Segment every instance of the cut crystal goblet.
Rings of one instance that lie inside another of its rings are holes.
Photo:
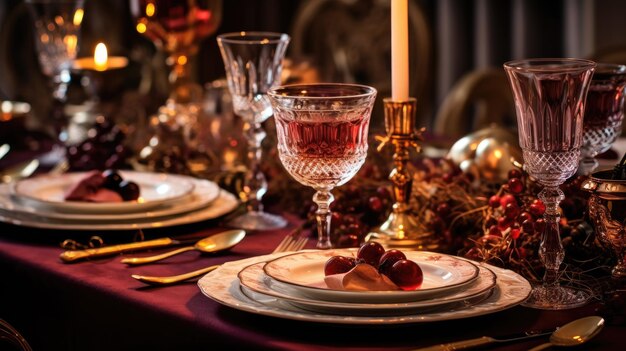
[[[585,175],[591,174],[598,166],[596,156],[608,150],[622,131],[622,123],[624,116],[624,91],[626,84],[626,66],[613,64],[598,64],[591,82],[586,101],[585,114],[583,125],[583,145],[581,149],[581,157],[578,173]]]
[[[230,225],[245,229],[254,230],[266,230],[284,227],[287,223],[282,217],[264,212],[261,200],[267,190],[267,181],[260,168],[260,164],[262,153],[262,142],[267,134],[261,124],[274,114],[267,93],[271,88],[279,84],[282,70],[282,63],[290,38],[287,34],[264,32],[238,32],[219,35],[217,39],[224,62],[229,89],[232,97],[234,110],[245,122],[244,130],[248,143],[248,171],[245,178],[241,198],[246,204],[246,213],[231,220]]]
[[[299,182],[316,190],[313,200],[318,206],[316,213],[318,237],[317,248],[326,249],[333,247],[330,235],[330,224],[331,216],[330,205],[333,200],[332,189],[349,181],[357,172],[365,161],[368,147],[368,132],[370,117],[377,90],[368,86],[344,84],[304,84],[281,87],[271,90],[269,94],[274,112],[277,128],[279,157],[287,172]]]
[[[546,206],[544,217],[546,226],[542,235],[539,250],[540,261],[546,266],[542,286],[534,286],[530,298],[525,302],[526,306],[542,309],[565,309],[584,305],[590,297],[586,291],[559,285],[559,270],[564,257],[564,252],[559,231],[559,203],[565,196],[558,186],[577,171],[583,137],[583,120],[585,100],[596,63],[580,59],[531,59],[508,62],[504,64],[513,92],[516,107],[520,145],[523,151],[524,167],[544,188],[538,195]]]
[[[58,139],[63,143],[67,142],[68,137],[67,132],[68,118],[65,112],[65,106],[67,99],[67,92],[68,86],[71,81],[71,72],[72,64],[77,55],[81,25],[84,15],[83,0],[27,0],[26,2],[34,20],[35,28],[35,42],[39,61],[43,73],[50,78],[53,99],[52,118],[52,125]]]

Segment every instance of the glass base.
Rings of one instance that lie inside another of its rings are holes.
[[[557,286],[559,285],[551,287],[537,286],[533,288],[530,297],[521,305],[523,306],[537,309],[550,310],[559,310],[575,308],[587,304],[591,296],[589,291],[569,287]]]
[[[227,224],[228,226],[248,230],[269,230],[282,228],[287,225],[287,221],[282,217],[264,212],[250,211],[252,212],[247,212],[230,220]]]

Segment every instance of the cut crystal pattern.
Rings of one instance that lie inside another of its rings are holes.
[[[577,168],[580,155],[580,150],[576,149],[568,152],[536,152],[528,150],[523,150],[523,155],[526,170],[543,185],[557,185],[561,184],[575,173]]]

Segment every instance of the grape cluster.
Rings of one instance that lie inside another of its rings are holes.
[[[88,130],[86,139],[77,144],[66,147],[66,153],[71,171],[79,171],[113,169],[119,169],[128,168],[127,159],[131,156],[131,152],[124,144],[125,134],[120,127],[103,116],[98,116],[93,127]]]
[[[413,261],[407,259],[403,252],[394,249],[386,251],[379,243],[373,242],[366,242],[358,250],[356,258],[343,256],[332,256],[326,263],[324,269],[325,276],[336,274],[340,274],[348,272],[358,264],[367,264],[376,268],[380,274],[387,276],[391,281],[403,290],[415,290],[421,286],[423,279],[423,273],[418,264]]]
[[[114,170],[108,169],[101,173],[104,178],[103,188],[111,190],[118,193],[124,201],[130,201],[137,200],[140,195],[140,189],[138,185],[134,182],[123,179],[119,173]]]

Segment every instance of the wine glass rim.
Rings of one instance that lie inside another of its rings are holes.
[[[236,32],[224,33],[217,36],[217,41],[232,44],[276,44],[280,42],[288,41],[291,39],[289,35],[285,33],[258,31],[242,31]]]
[[[271,97],[278,98],[303,98],[315,100],[316,99],[324,100],[342,98],[340,99],[356,98],[374,96],[377,94],[377,90],[370,86],[360,84],[344,83],[311,83],[307,84],[295,84],[279,86],[271,89],[268,93]],[[357,93],[349,95],[323,96],[319,96],[303,95],[303,90],[306,94],[307,89],[316,88],[329,88],[327,87],[346,88],[351,88],[362,89],[364,93]],[[294,91],[297,93],[288,94],[286,90]]]
[[[592,80],[596,81],[603,80],[610,80],[613,78],[626,76],[626,65],[609,63],[602,63],[598,62]]]
[[[596,67],[597,63],[591,60],[576,58],[533,58],[529,59],[512,60],[504,63],[504,68],[508,70],[512,70],[536,72],[552,72],[575,71],[590,69]]]

